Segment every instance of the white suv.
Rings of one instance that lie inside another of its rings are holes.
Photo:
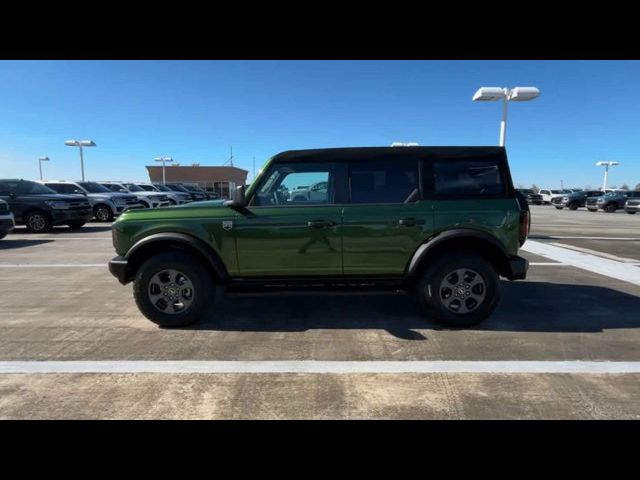
[[[108,182],[98,182],[102,185],[114,192],[119,193],[128,193],[136,196],[141,204],[146,208],[156,208],[170,205],[167,195],[159,192],[148,192],[136,185],[132,183]]]

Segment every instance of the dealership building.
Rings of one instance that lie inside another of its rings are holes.
[[[167,164],[165,168],[166,183],[181,183],[195,185],[208,192],[214,192],[218,194],[223,198],[230,199],[230,194],[237,186],[245,184],[247,179],[248,171],[232,166],[201,166],[197,164],[186,166]],[[162,183],[163,179],[162,166],[146,166],[151,183]]]

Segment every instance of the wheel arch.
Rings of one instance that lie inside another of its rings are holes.
[[[219,281],[226,282],[229,277],[227,270],[217,252],[204,241],[191,235],[175,232],[164,232],[151,235],[140,240],[131,247],[125,256],[127,263],[127,280],[133,279],[141,265],[149,258],[156,253],[165,252],[169,250],[174,250],[186,252],[200,259],[216,277]]]
[[[412,257],[406,268],[406,275],[412,284],[416,280],[426,267],[433,263],[433,260],[439,258],[448,251],[462,250],[476,253],[490,262],[501,276],[507,276],[509,272],[509,260],[508,255],[500,241],[488,233],[469,229],[456,229],[441,233],[420,245]]]

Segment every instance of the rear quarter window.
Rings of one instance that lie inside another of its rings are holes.
[[[433,187],[436,198],[505,198],[508,192],[504,169],[499,161],[490,159],[445,159],[433,161]]]

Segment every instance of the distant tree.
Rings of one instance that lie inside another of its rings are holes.
[[[636,191],[640,191],[640,183],[636,185],[635,189]]]
[[[532,187],[531,187],[534,192],[535,193],[537,194],[538,193],[540,189],[536,184],[532,184]]]
[[[592,188],[590,184],[588,185],[586,185],[584,189],[587,190],[592,190]]]
[[[518,187],[516,188],[520,189],[524,189],[525,187],[524,188],[523,184],[518,184]]]
[[[627,184],[623,184],[620,188],[624,190],[629,190],[629,188]]]

